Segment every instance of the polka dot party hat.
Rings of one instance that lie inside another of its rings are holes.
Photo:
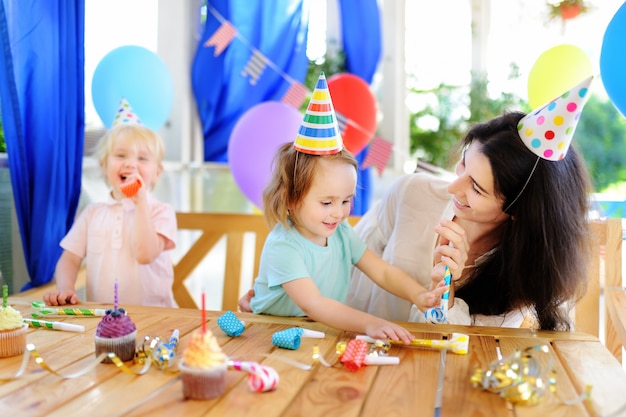
[[[326,155],[338,153],[342,150],[343,144],[330,94],[324,72],[321,72],[317,83],[307,109],[301,126],[298,134],[294,142],[294,148],[301,152],[314,155]]]
[[[552,161],[558,161],[565,157],[571,143],[573,135],[581,115],[583,107],[590,95],[589,88],[593,77],[588,77],[577,85],[546,105],[522,118],[518,124],[518,130],[520,138],[531,151],[541,158]]]
[[[142,124],[141,120],[138,117],[133,111],[131,107],[126,98],[122,98],[116,114],[113,121],[112,126],[114,127],[118,125],[125,124]]]

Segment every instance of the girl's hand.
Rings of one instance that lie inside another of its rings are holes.
[[[370,337],[376,339],[390,339],[396,341],[401,341],[405,344],[409,344],[415,337],[409,331],[398,325],[378,318],[375,322],[368,323],[366,327],[366,334]]]
[[[252,312],[250,305],[252,297],[254,297],[255,293],[253,289],[249,289],[246,294],[245,294],[239,299],[238,303],[239,311],[244,312]]]
[[[76,292],[72,290],[60,290],[55,291],[51,291],[43,295],[43,300],[47,305],[52,306],[61,306],[69,304],[77,304],[79,300],[78,296]]]
[[[420,293],[417,297],[417,302],[414,304],[423,312],[430,308],[439,307],[441,300],[442,293],[443,294],[451,288],[446,285],[443,279],[443,275],[441,275],[432,290]],[[433,278],[433,284],[435,281]]]
[[[455,281],[461,278],[466,263],[468,258],[469,244],[465,231],[462,227],[452,221],[442,220],[439,225],[435,227],[435,231],[440,235],[439,244],[435,249],[433,263],[435,265],[432,276],[435,281],[435,273],[443,279],[443,265],[447,265],[450,269],[452,276]]]

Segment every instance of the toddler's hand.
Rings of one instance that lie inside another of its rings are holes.
[[[437,285],[433,290],[427,291],[420,293],[417,297],[417,303],[414,304],[423,312],[430,308],[438,307],[440,305],[442,293],[443,294],[451,288],[447,285],[446,285],[444,280],[440,279]]]
[[[57,290],[46,293],[43,297],[43,300],[47,305],[52,306],[60,306],[70,304],[77,304],[79,300],[78,296],[76,292],[72,290]]]
[[[252,310],[250,306],[251,299],[254,295],[255,294],[253,289],[249,289],[246,294],[240,298],[238,302],[239,310],[242,312],[252,312]]]
[[[366,326],[366,334],[370,337],[376,339],[390,339],[396,341],[400,340],[405,344],[409,344],[415,337],[408,330],[396,324],[378,318],[375,322],[371,323]]]

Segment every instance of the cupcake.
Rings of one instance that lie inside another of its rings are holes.
[[[113,309],[107,309],[105,314],[99,323],[96,332],[95,337],[96,357],[103,353],[107,353],[112,352],[123,361],[129,361],[133,359],[135,355],[136,343],[136,326],[128,316],[123,308]],[[111,358],[107,357],[101,362],[106,363],[112,363]]]
[[[181,361],[179,365],[183,386],[183,394],[185,398],[201,400],[214,398],[223,394],[225,390],[225,377],[227,369],[227,357],[222,351],[214,335],[208,330],[198,330],[193,334],[186,347]]]
[[[0,306],[0,357],[8,357],[20,355],[24,352],[26,345],[26,336],[29,325],[24,323],[23,318],[19,311],[10,306]]]

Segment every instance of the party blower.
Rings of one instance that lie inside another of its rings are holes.
[[[31,305],[31,316],[35,319],[53,316],[106,316],[106,309],[95,309],[67,307],[61,307],[47,306],[43,301],[33,301]]]
[[[408,346],[430,348],[441,350],[448,350],[456,354],[468,354],[469,335],[458,333],[452,333],[452,337],[448,340],[430,339],[413,339]],[[358,335],[357,339],[365,340],[369,343],[373,343],[377,340],[365,335]],[[395,345],[406,346],[400,341],[387,340],[389,343]]]

